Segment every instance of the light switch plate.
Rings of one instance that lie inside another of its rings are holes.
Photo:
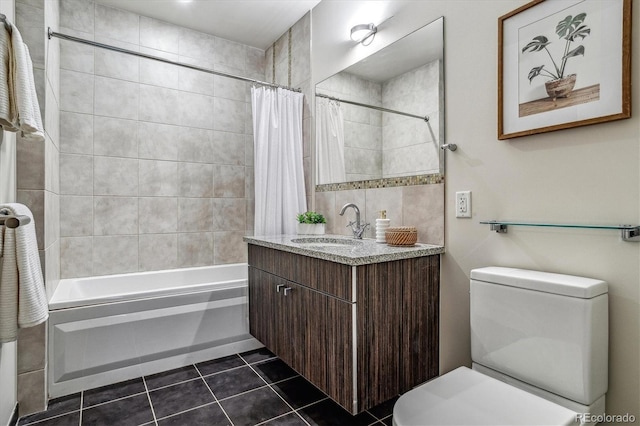
[[[460,191],[456,193],[456,202],[455,206],[456,212],[456,218],[471,218],[471,191]]]

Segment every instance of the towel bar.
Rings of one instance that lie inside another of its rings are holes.
[[[630,225],[599,225],[577,224],[536,223],[528,222],[505,221],[493,220],[486,221],[480,221],[481,224],[486,224],[490,225],[490,229],[499,233],[507,233],[508,226],[523,226],[538,227],[561,228],[588,229],[595,229],[616,230],[620,231],[621,238],[623,241],[636,242],[640,242],[640,226]]]
[[[8,228],[14,229],[27,224],[30,223],[31,220],[29,216],[15,216],[3,214],[0,214],[0,226],[4,225]]]

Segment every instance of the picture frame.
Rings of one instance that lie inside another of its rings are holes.
[[[498,19],[498,139],[503,140],[581,126],[607,122],[631,117],[631,0],[609,0],[605,2],[597,0],[534,0]]]

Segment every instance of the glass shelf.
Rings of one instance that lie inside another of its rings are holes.
[[[481,224],[486,224],[490,225],[490,229],[499,233],[507,233],[508,226],[520,226],[541,227],[560,228],[591,229],[616,230],[620,231],[622,240],[627,241],[640,242],[640,226],[634,225],[600,225],[578,224],[563,224],[511,221],[489,220],[485,221],[480,221]]]

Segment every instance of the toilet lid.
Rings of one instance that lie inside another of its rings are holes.
[[[463,425],[578,425],[577,413],[547,400],[465,367],[461,367],[403,394],[396,403],[393,412],[393,422],[395,426]]]

